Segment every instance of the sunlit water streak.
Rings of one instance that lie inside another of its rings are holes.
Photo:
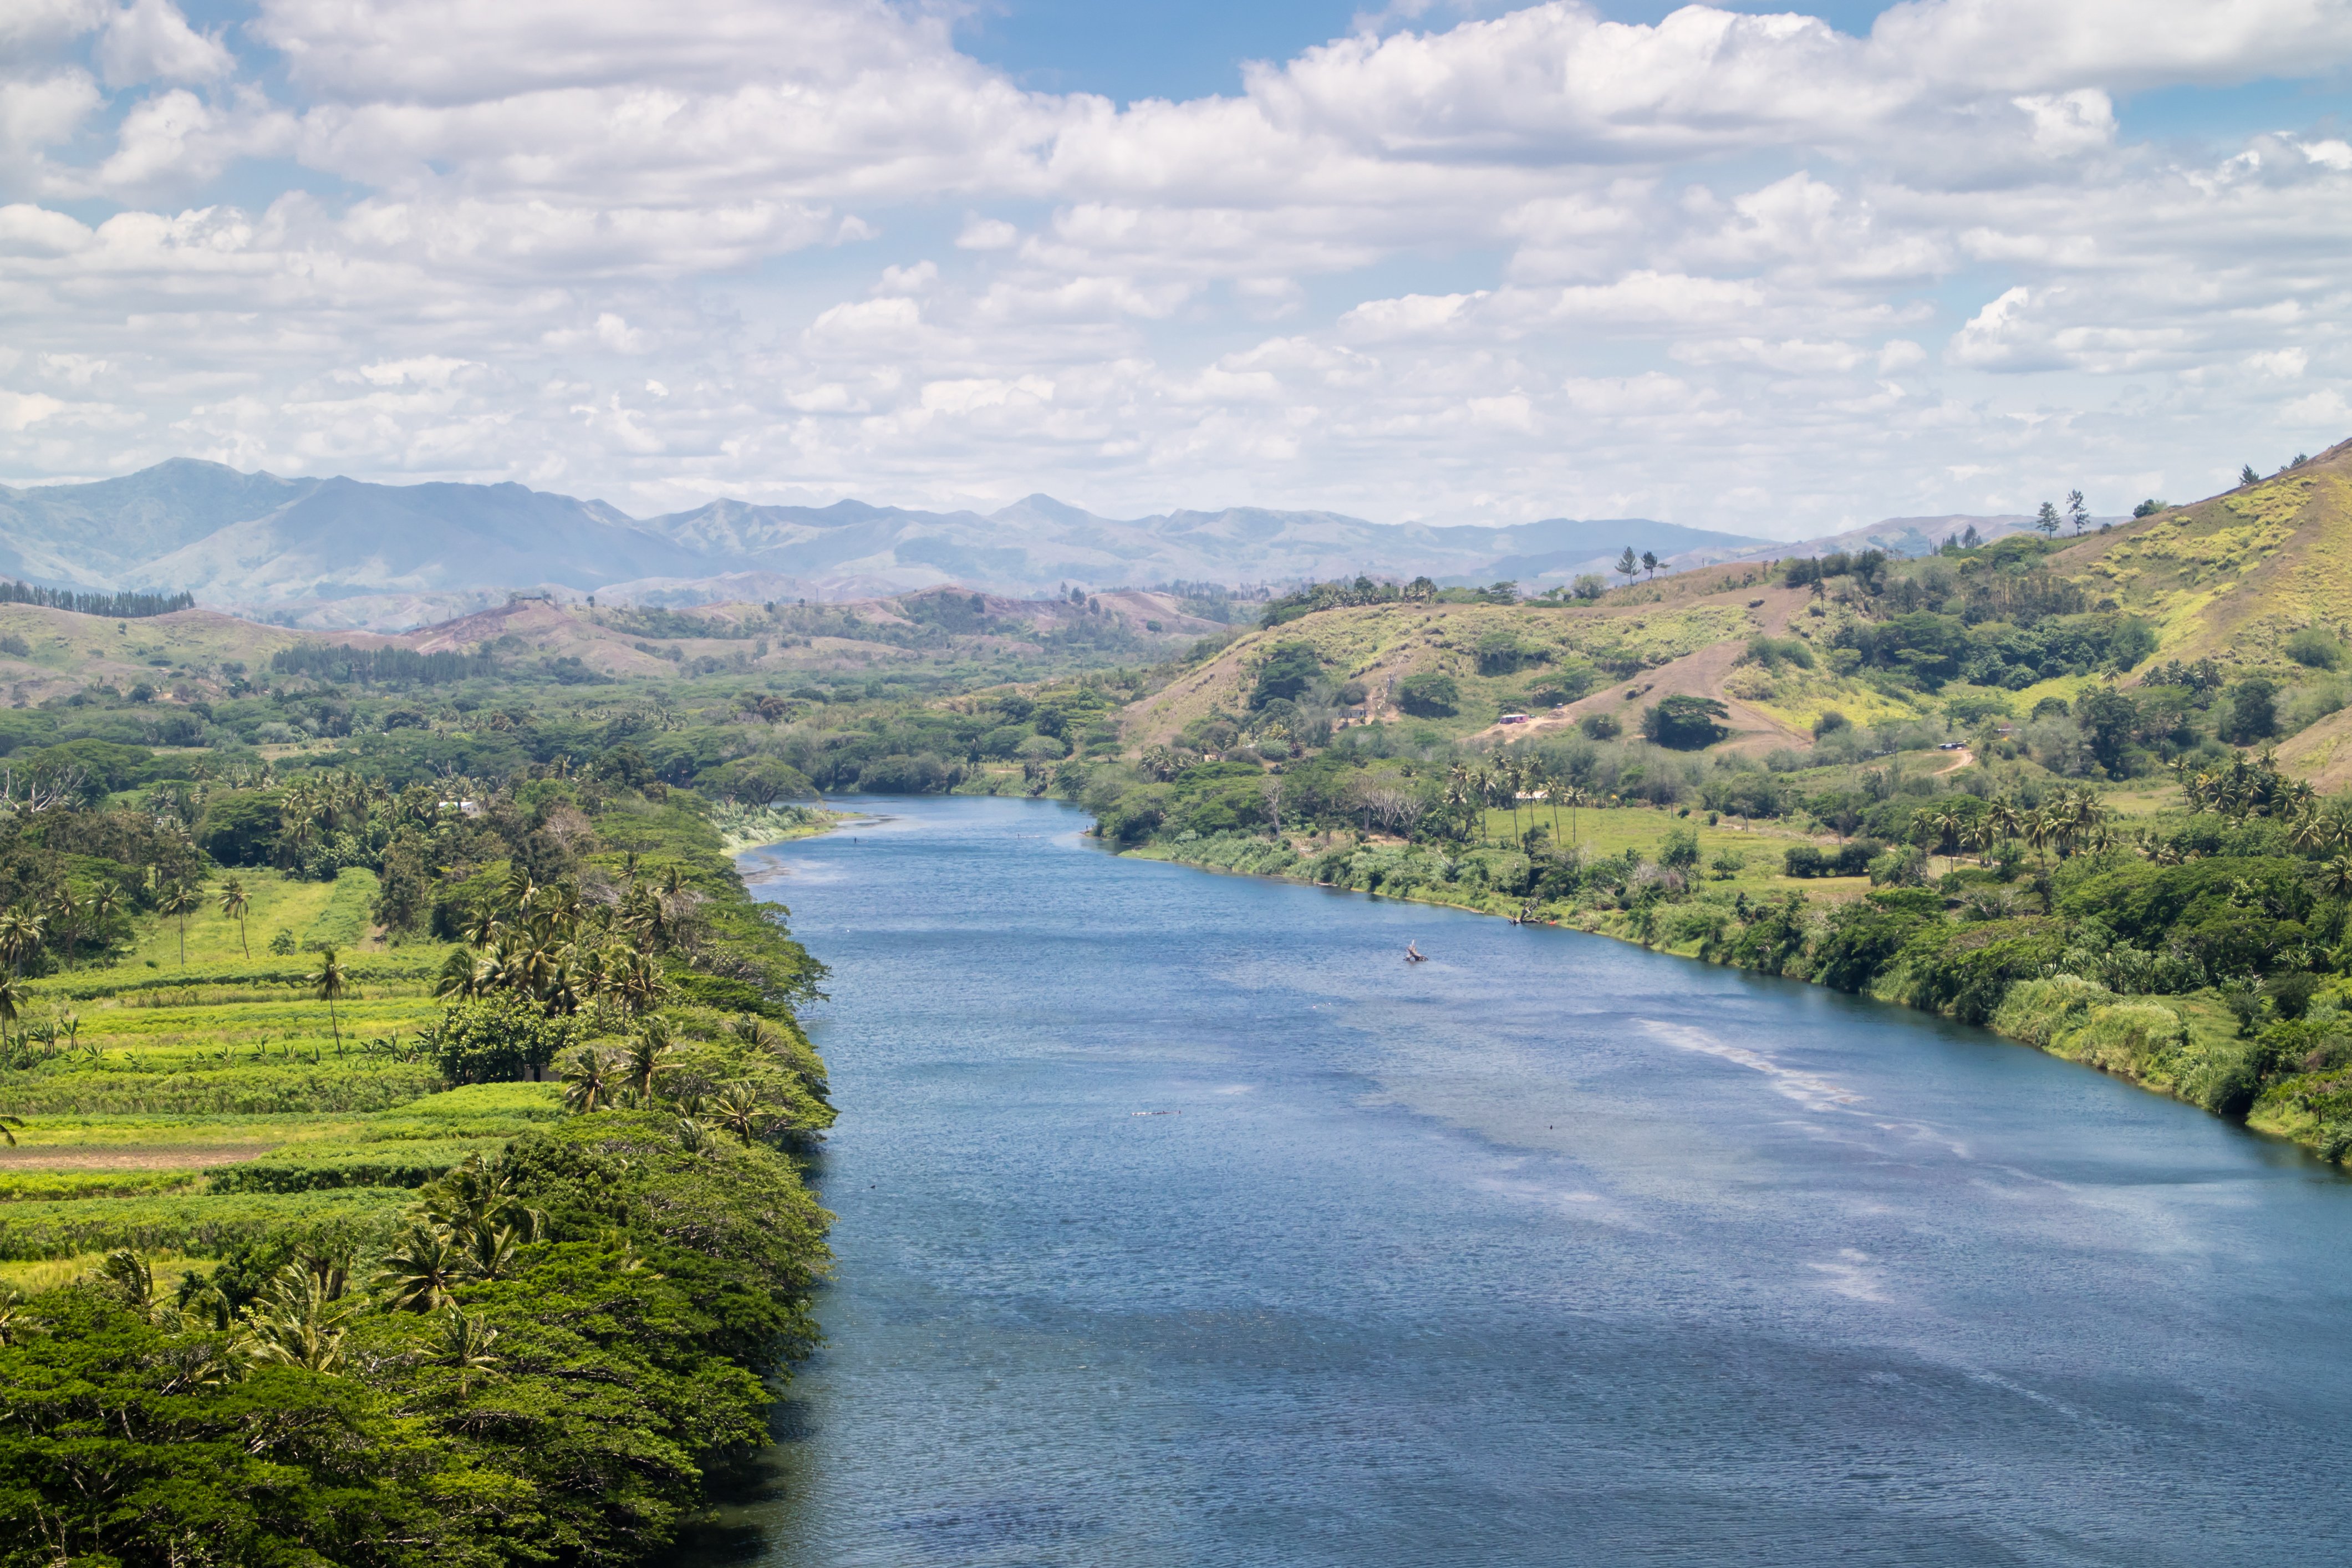
[[[2352,1383],[2341,1349],[2352,1292],[2352,1186],[2292,1151],[2081,1068],[1912,1013],[1566,933],[1407,904],[1109,858],[1079,837],[1080,816],[1052,804],[935,799],[872,803],[888,820],[760,853],[803,940],[834,968],[817,1030],[844,1112],[819,1172],[841,1261],[820,1310],[831,1340],[780,1410],[770,1485],[697,1544],[695,1560],[832,1568],[870,1564],[2263,1563],[2352,1561]]]

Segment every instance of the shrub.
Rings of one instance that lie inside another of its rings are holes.
[[[2083,1026],[2064,1042],[2069,1054],[2102,1068],[2136,1077],[2144,1076],[2158,1058],[2179,1047],[2187,1038],[2186,1026],[2173,1011],[2156,1003],[2128,1001],[2095,1009]]]
[[[2275,705],[2277,688],[2272,680],[2257,676],[2241,681],[2229,692],[2229,705],[2220,728],[2221,738],[2235,745],[2249,745],[2275,736],[2278,727]]]
[[[451,1006],[425,1037],[441,1073],[454,1084],[538,1079],[558,1055],[572,1044],[577,1026],[544,1016],[538,1008],[509,994],[463,1001]]]
[[[1860,993],[1892,963],[1913,936],[1925,925],[1941,917],[1907,907],[1890,907],[1859,900],[1834,911],[1816,952],[1812,976],[1823,984],[1850,993]]]
[[[1418,717],[1435,718],[1451,716],[1456,712],[1460,698],[1457,683],[1449,676],[1434,672],[1423,672],[1406,678],[1399,685],[1397,690],[1398,706],[1406,713]]]
[[[1750,639],[1742,657],[1743,661],[1755,664],[1776,673],[1785,663],[1806,670],[1815,668],[1815,658],[1811,647],[1803,638],[1792,637],[1779,640],[1759,633]]]
[[[1642,723],[1643,736],[1657,745],[1677,750],[1701,750],[1724,739],[1730,732],[1720,721],[1729,716],[1727,707],[1714,699],[1686,695],[1669,696],[1643,712]]]
[[[1992,1027],[2007,1037],[2045,1049],[2056,1044],[2061,1035],[2082,1026],[2095,1009],[2115,1004],[2116,996],[2102,985],[2069,973],[2046,978],[2021,981],[2011,986],[1992,1019]]]
[[[2283,645],[2283,649],[2288,658],[2305,667],[2333,671],[2340,668],[2345,659],[2345,648],[2335,636],[2323,627],[2305,627],[2291,635]]]
[[[2012,983],[2039,977],[2063,952],[2063,937],[2055,921],[2032,917],[1964,926],[1940,925],[1924,930],[1908,943],[1895,963],[1903,977],[1903,999],[1927,1010],[1944,1012],[1964,1023],[1982,1024],[1994,1017]]]
[[[1596,711],[1585,714],[1579,720],[1579,728],[1584,735],[1592,740],[1601,741],[1613,739],[1622,733],[1622,725],[1615,716],[1606,711]]]
[[[1321,670],[1322,661],[1313,644],[1302,641],[1287,641],[1273,646],[1260,668],[1247,704],[1252,710],[1263,710],[1269,701],[1278,699],[1295,700],[1303,695]]]
[[[212,1173],[206,1184],[210,1193],[295,1193],[353,1187],[416,1188],[440,1177],[472,1155],[492,1156],[505,1142],[501,1140],[405,1140],[344,1147],[300,1147],[244,1163],[218,1168]]]

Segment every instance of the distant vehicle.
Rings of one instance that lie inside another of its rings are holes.
[[[1937,748],[1940,751],[1949,752],[1963,749],[1963,743],[1956,742],[1948,742],[1939,744]]]
[[[1504,724],[1512,724],[1529,722],[1528,715],[1523,712],[1503,713],[1499,718],[1498,722]]]

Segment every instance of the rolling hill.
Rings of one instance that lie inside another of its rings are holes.
[[[399,630],[495,607],[513,590],[676,606],[735,599],[838,601],[959,584],[1012,595],[1170,583],[1273,584],[1369,574],[1475,584],[1513,578],[1533,592],[1605,568],[1628,546],[1685,566],[1753,558],[1790,549],[1742,535],[1642,519],[1553,520],[1507,526],[1376,523],[1338,513],[1240,507],[1112,519],[1037,494],[992,511],[928,511],[845,500],[823,507],[760,505],[727,499],[658,517],[635,518],[608,504],[503,484],[380,485],[345,479],[290,479],[178,458],[126,477],[94,483],[0,489],[0,574],[77,588],[187,588],[203,603],[308,628]],[[1896,520],[1859,531],[1888,548],[1923,549],[1971,519]],[[1984,520],[1982,531],[2013,526],[2015,520]]]
[[[1364,721],[1402,719],[1398,689],[1412,675],[1444,675],[1460,692],[1454,713],[1423,720],[1445,734],[1505,738],[1557,733],[1599,713],[1624,720],[1669,695],[1706,697],[1725,704],[1734,751],[1811,746],[1815,723],[1832,710],[1858,723],[1944,716],[1951,696],[2024,720],[2049,698],[2065,702],[2109,678],[2081,659],[2032,668],[1991,689],[1948,675],[1918,687],[1853,659],[1845,626],[1871,632],[1905,615],[1916,598],[1863,595],[1841,576],[1826,595],[1788,584],[1753,557],[1706,564],[1612,591],[1594,604],[1390,603],[1322,611],[1252,635],[1131,707],[1125,720],[1132,744],[1171,742],[1209,714],[1244,714],[1256,671],[1276,644],[1307,642],[1333,681],[1362,684]],[[2128,691],[2168,666],[2211,658],[2226,681],[2262,675],[2282,689],[2282,762],[2330,790],[2352,785],[2352,695],[2326,658],[2352,670],[2352,441],[2296,467],[2212,498],[2138,519],[2112,520],[2048,552],[2037,570],[2081,591],[2074,605],[2091,620],[2138,617],[2153,631],[2156,646],[2116,679]],[[1773,550],[1782,560],[1834,549],[1888,548],[1919,554],[1973,521],[1988,542],[2021,531],[2022,519],[1907,519]],[[1759,661],[1749,645],[1759,635],[1801,650],[1800,659]],[[1914,560],[1888,578],[1921,589],[1943,564]],[[1515,708],[1532,713],[1527,725],[1496,726],[1497,714]],[[2326,636],[2315,648],[2289,640],[2313,629]],[[1496,638],[1520,651],[1493,658]],[[1563,681],[1560,672],[1581,668],[1591,675]]]

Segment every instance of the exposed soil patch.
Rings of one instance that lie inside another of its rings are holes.
[[[36,1146],[0,1147],[0,1171],[134,1171],[211,1168],[252,1160],[278,1145],[274,1142],[234,1145],[185,1145],[47,1148]]]

